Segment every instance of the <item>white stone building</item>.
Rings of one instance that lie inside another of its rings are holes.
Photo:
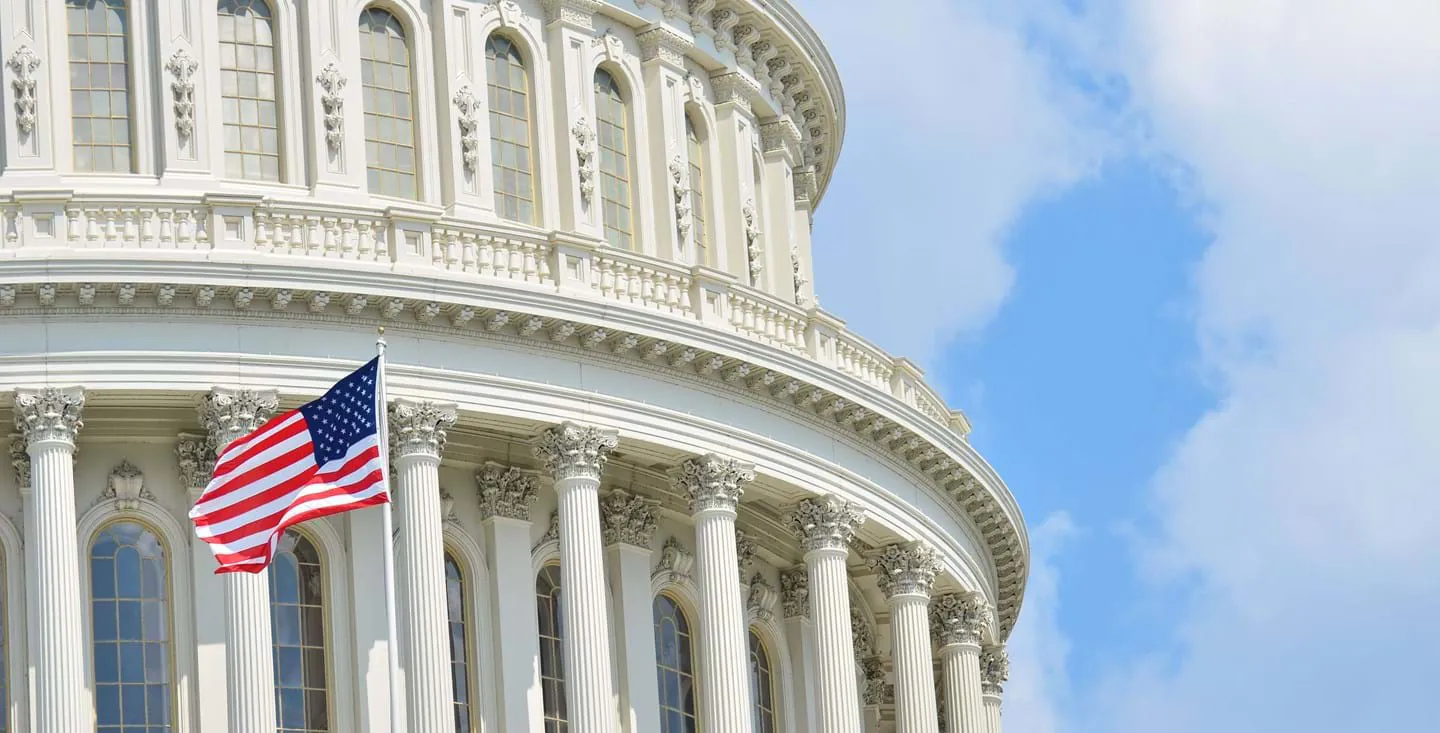
[[[1021,513],[1001,479],[966,442],[967,420],[945,406],[912,363],[883,353],[816,305],[811,282],[811,218],[834,168],[845,124],[841,82],[819,38],[783,0],[0,0],[0,379],[13,471],[0,472],[0,730],[51,733],[390,731],[380,509],[363,510],[297,525],[268,574],[216,576],[208,545],[195,541],[186,514],[207,479],[216,446],[311,398],[372,355],[377,324],[388,327],[403,714],[409,732],[998,732],[1006,641],[1021,605],[1029,553]]]

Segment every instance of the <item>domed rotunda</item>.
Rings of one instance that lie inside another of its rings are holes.
[[[846,117],[841,81],[821,41],[787,0],[0,0],[0,419],[11,420],[10,470],[0,477],[0,733],[391,733],[383,508],[312,519],[287,530],[268,572],[223,574],[186,516],[210,478],[218,447],[318,395],[374,355],[377,327],[386,329],[398,633],[397,716],[408,733],[921,733],[998,733],[1008,637],[1021,606],[1029,553],[1022,515],[1006,485],[967,441],[968,420],[945,405],[913,363],[880,350],[816,305],[810,228],[840,152]]]

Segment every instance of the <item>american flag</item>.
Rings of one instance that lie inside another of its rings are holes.
[[[274,418],[256,430],[230,443],[218,454],[213,477],[189,515],[200,539],[210,544],[220,566],[217,572],[262,572],[269,564],[284,529],[310,519],[388,502],[379,439],[380,411],[377,398],[379,357],[335,384],[323,397]]]

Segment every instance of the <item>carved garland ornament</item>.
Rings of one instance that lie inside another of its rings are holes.
[[[316,79],[322,90],[321,98],[323,114],[323,120],[328,148],[333,154],[340,151],[344,137],[344,115],[343,111],[344,101],[343,91],[346,84],[346,79],[338,66],[333,61],[317,74]]]
[[[478,164],[480,143],[478,127],[478,111],[482,102],[472,91],[469,85],[464,85],[455,93],[453,101],[459,113],[457,119],[460,135],[462,163],[466,171],[474,173]]]
[[[672,158],[669,164],[669,170],[672,180],[672,186],[677,232],[681,245],[688,240],[692,226],[691,207],[690,201],[692,192],[688,176],[688,163],[677,155]]]
[[[11,54],[6,64],[17,77],[11,82],[14,93],[18,132],[25,136],[34,130],[38,117],[36,72],[42,61],[28,45],[22,45]]]
[[[756,287],[763,269],[763,245],[759,242],[761,234],[756,221],[757,215],[753,199],[747,199],[742,208],[747,259],[751,285]]]
[[[178,137],[183,140],[188,138],[193,134],[195,105],[194,96],[195,89],[194,74],[198,67],[198,63],[184,48],[175,50],[165,67],[174,77],[171,83],[176,128]]]
[[[593,197],[595,185],[594,181],[596,148],[596,130],[583,115],[577,121],[570,131],[575,142],[575,148],[577,164],[579,193],[583,203],[589,206]]]
[[[792,267],[792,275],[794,290],[794,301],[797,306],[806,307],[808,300],[803,290],[808,281],[803,275],[802,264],[798,245],[792,245],[790,251],[790,259]]]

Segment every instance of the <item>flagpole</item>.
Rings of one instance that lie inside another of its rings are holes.
[[[378,354],[376,388],[379,448],[383,483],[389,499],[383,506],[383,529],[384,573],[388,638],[387,642],[390,725],[390,733],[400,733],[404,730],[401,724],[398,702],[399,669],[397,636],[397,625],[392,508],[394,499],[390,481],[388,417],[388,405],[385,388],[386,342],[384,338],[384,326],[379,326],[376,344]]]

